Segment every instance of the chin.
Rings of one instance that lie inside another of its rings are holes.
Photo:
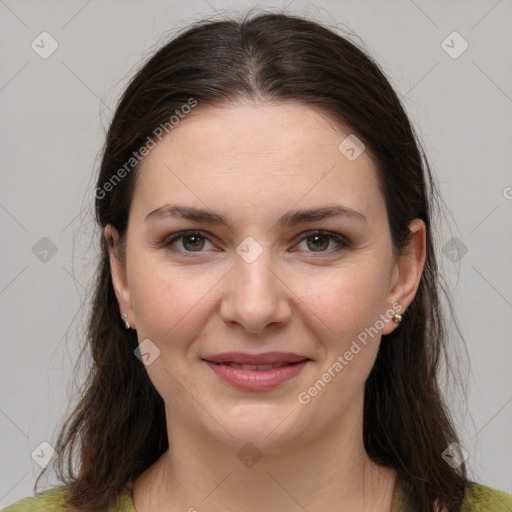
[[[218,422],[225,427],[227,432],[220,427],[215,432],[211,432],[212,436],[217,438],[220,442],[233,448],[238,451],[249,443],[258,449],[266,453],[278,453],[293,448],[297,443],[302,432],[310,431],[305,427],[301,429],[291,408],[286,408],[282,406],[266,407],[266,413],[257,407],[244,406],[239,409],[237,417],[226,415]]]

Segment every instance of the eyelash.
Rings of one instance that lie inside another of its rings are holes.
[[[339,245],[337,248],[325,251],[307,251],[313,254],[329,254],[336,253],[344,249],[350,248],[351,244],[341,236],[336,233],[320,230],[311,231],[305,232],[303,238],[299,239],[299,243],[311,236],[322,235],[327,237],[335,242]],[[206,251],[195,251],[179,250],[172,246],[173,243],[178,240],[190,236],[198,236],[213,243],[204,232],[197,230],[190,230],[173,234],[170,238],[163,239],[161,246],[169,248],[172,252],[191,255],[189,257],[193,257],[195,253],[200,254]]]

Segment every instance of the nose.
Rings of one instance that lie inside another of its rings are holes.
[[[271,326],[275,327],[286,324],[291,317],[290,298],[292,293],[280,275],[276,265],[272,265],[271,257],[268,250],[264,250],[258,258],[250,263],[237,256],[233,268],[224,281],[224,286],[222,302],[220,312],[222,319],[229,324],[237,324],[243,327],[245,331],[253,333],[262,333]]]

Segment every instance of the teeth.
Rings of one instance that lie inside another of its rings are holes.
[[[251,370],[249,371],[258,370],[262,371],[267,370],[269,370],[287,365],[289,364],[287,363],[265,364],[256,365],[254,364],[248,364],[228,363],[224,363],[224,364],[245,370]]]

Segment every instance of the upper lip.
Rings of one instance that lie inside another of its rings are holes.
[[[270,352],[258,354],[251,354],[239,352],[228,352],[205,357],[202,359],[216,363],[226,363],[249,364],[261,365],[266,364],[291,363],[295,363],[309,359],[308,357],[294,353],[280,352]]]

